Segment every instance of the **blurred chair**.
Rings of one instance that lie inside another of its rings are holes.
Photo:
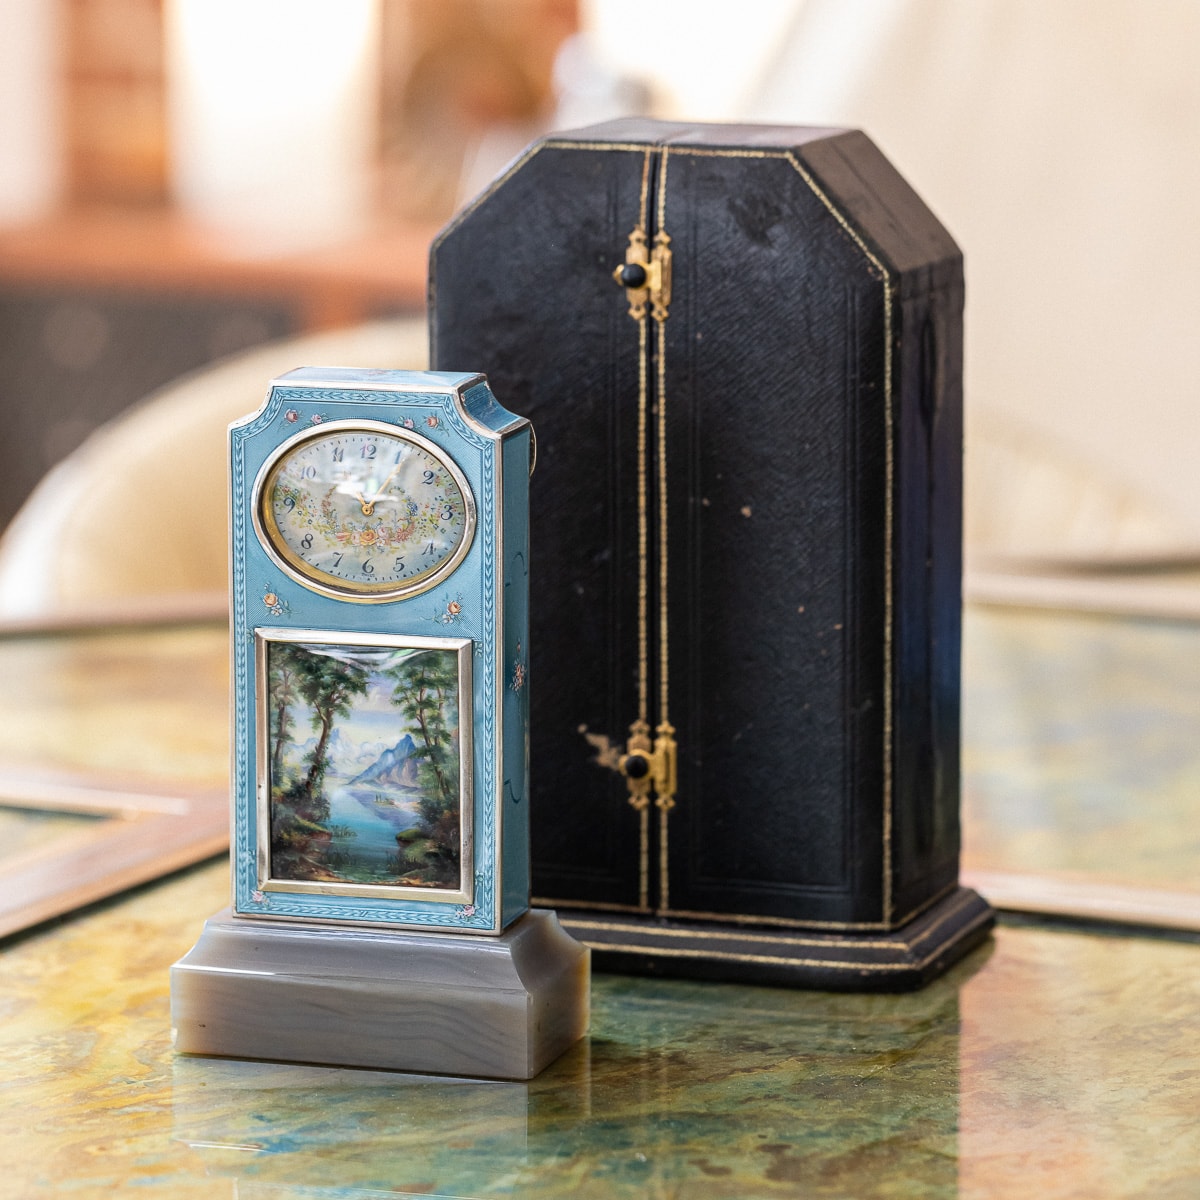
[[[261,406],[269,379],[303,364],[422,369],[427,365],[426,325],[423,316],[385,321],[271,343],[183,377],[99,429],[39,482],[0,540],[0,619],[48,619],[134,600],[166,608],[201,594],[227,594],[227,503],[226,426]]]
[[[1116,479],[1101,466],[1014,416],[977,403],[968,407],[965,465],[964,537],[967,569],[1017,571],[1119,567],[1125,570],[1200,556],[1196,531],[1127,481]]]

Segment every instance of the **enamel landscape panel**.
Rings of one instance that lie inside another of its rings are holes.
[[[264,891],[470,903],[472,798],[472,641],[463,638],[374,636],[320,631],[259,629],[256,641],[259,888]]]

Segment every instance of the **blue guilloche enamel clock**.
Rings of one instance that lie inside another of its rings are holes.
[[[526,625],[527,621],[528,483],[533,455],[532,427],[497,403],[482,375],[304,367],[272,381],[262,409],[230,427],[233,720],[233,913],[237,918],[498,935],[528,908]]]

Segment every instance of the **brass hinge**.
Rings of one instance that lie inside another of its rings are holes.
[[[626,780],[629,793],[629,804],[639,811],[648,807],[653,790],[656,807],[668,809],[675,807],[675,795],[677,784],[676,745],[673,726],[665,722],[657,726],[655,739],[650,739],[650,727],[645,721],[637,720],[631,725],[625,753],[618,758],[617,767]]]
[[[669,235],[661,231],[655,235],[653,248],[648,246],[644,229],[639,226],[630,234],[624,262],[613,271],[613,279],[625,289],[630,308],[629,315],[639,321],[645,316],[648,304],[652,318],[661,322],[667,318],[671,298],[672,254]]]

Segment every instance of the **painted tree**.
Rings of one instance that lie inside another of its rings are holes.
[[[321,652],[319,647],[280,642],[269,647],[268,680],[272,764],[271,783],[271,871],[283,879],[335,879],[325,858],[331,835],[328,825],[330,806],[321,786],[328,766],[328,752],[336,718],[350,714],[354,696],[365,693],[369,682],[368,670]],[[285,749],[294,742],[293,731],[297,716],[307,706],[312,726],[319,736],[299,772],[292,770],[286,776]]]
[[[312,725],[318,734],[317,742],[307,758],[308,770],[302,785],[302,793],[313,819],[326,820],[329,814],[328,800],[320,789],[328,766],[327,753],[335,719],[350,714],[353,696],[365,694],[369,683],[369,673],[364,667],[306,648],[297,657],[297,687],[300,695],[313,710]]]
[[[276,642],[268,646],[268,683],[270,702],[269,722],[272,741],[271,766],[271,780],[274,787],[283,787],[283,756],[285,747],[290,739],[294,723],[293,710],[299,695],[299,659],[305,652],[293,644]]]
[[[430,876],[427,882],[441,884],[457,882],[459,866],[460,821],[459,774],[457,745],[458,701],[458,665],[455,651],[433,650],[413,655],[387,672],[395,682],[392,700],[420,736],[413,755],[417,762],[422,794],[418,804],[420,834],[427,844],[425,856]]]

